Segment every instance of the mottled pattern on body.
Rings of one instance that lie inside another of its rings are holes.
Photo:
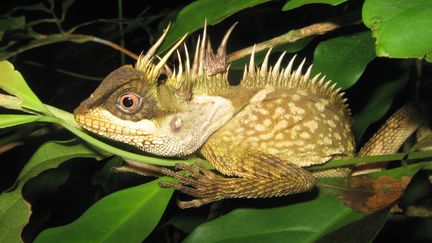
[[[330,103],[326,97],[311,94],[302,90],[279,88],[281,89],[268,88],[260,91],[251,99],[250,103],[229,122],[212,135],[202,149],[203,153],[212,157],[209,153],[216,153],[218,157],[231,157],[225,160],[221,159],[212,164],[220,171],[229,175],[244,175],[241,168],[245,166],[241,164],[249,162],[242,159],[233,161],[231,151],[251,150],[272,155],[301,167],[323,163],[331,159],[342,157],[352,157],[354,152],[354,142],[352,135],[349,114],[345,113],[340,104]]]
[[[196,152],[204,156],[218,172],[211,171],[200,164],[190,166],[183,164],[176,165],[177,169],[188,171],[188,176],[162,167],[159,172],[176,179],[180,182],[160,182],[161,186],[175,188],[197,199],[178,203],[181,208],[195,207],[225,198],[260,198],[287,195],[307,191],[315,186],[316,176],[341,175],[339,170],[330,170],[326,172],[311,173],[306,167],[324,163],[328,160],[353,156],[355,147],[351,127],[350,112],[340,91],[335,84],[319,74],[311,77],[311,66],[303,73],[304,59],[296,70],[294,67],[295,56],[283,66],[284,52],[273,67],[269,65],[269,50],[261,66],[255,65],[254,50],[238,86],[229,86],[229,74],[226,64],[226,45],[232,26],[223,39],[215,54],[210,46],[205,29],[202,38],[198,41],[192,64],[187,49],[183,55],[178,53],[179,65],[172,71],[166,62],[182,43],[184,37],[160,59],[154,55],[166,35],[167,31],[146,54],[141,55],[133,70],[131,66],[120,68],[107,77],[95,92],[75,110],[75,118],[85,128],[102,136],[126,143],[153,154],[163,156],[183,156]],[[165,80],[160,80],[162,73],[167,76]],[[345,169],[342,174],[346,175],[349,169]]]

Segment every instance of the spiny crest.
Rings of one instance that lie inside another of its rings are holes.
[[[210,40],[207,39],[207,25],[205,22],[203,35],[198,38],[193,64],[191,65],[187,46],[184,43],[184,57],[185,61],[182,60],[182,56],[178,50],[179,47],[186,37],[186,35],[182,38],[156,63],[155,58],[155,53],[157,49],[163,41],[168,31],[169,26],[165,29],[163,34],[159,39],[149,50],[145,55],[140,55],[134,68],[143,72],[147,81],[155,85],[159,76],[163,73],[167,75],[167,79],[164,83],[169,86],[175,88],[180,96],[184,95],[189,96],[193,93],[210,93],[222,91],[229,88],[229,84],[227,79],[226,54],[226,48],[229,36],[237,23],[230,28],[225,35],[216,53],[212,51]],[[178,65],[173,71],[165,64],[174,51],[177,51]]]
[[[174,89],[177,96],[186,100],[190,98],[192,94],[212,94],[225,91],[229,89],[229,83],[227,79],[229,67],[226,64],[226,48],[229,37],[237,22],[226,33],[216,53],[212,51],[210,40],[207,39],[207,25],[205,21],[203,33],[198,39],[194,56],[194,60],[192,66],[190,63],[190,58],[187,46],[184,43],[184,53],[183,57],[177,49],[184,41],[187,35],[183,36],[162,58],[155,56],[156,51],[163,41],[167,34],[169,26],[165,29],[163,34],[159,39],[149,50],[145,55],[140,55],[135,67],[138,70],[144,73],[146,81],[153,85],[157,85],[158,77],[163,73],[168,76],[164,84]],[[265,87],[286,88],[297,88],[327,97],[332,102],[344,104],[347,100],[343,97],[344,93],[335,88],[336,84],[326,80],[325,77],[318,74],[311,78],[311,71],[312,65],[308,68],[305,74],[301,73],[306,60],[303,60],[297,69],[293,69],[295,55],[285,68],[280,67],[286,52],[283,52],[273,67],[269,65],[269,58],[271,51],[271,47],[267,53],[261,66],[257,67],[255,64],[255,47],[254,45],[249,64],[245,66],[243,77],[240,86],[247,88],[261,88]],[[166,64],[169,58],[177,50],[178,65],[172,71]]]
[[[150,48],[146,54],[141,54],[136,62],[135,69],[141,71],[145,74],[146,80],[152,84],[156,83],[159,76],[163,71],[172,72],[166,64],[167,61],[172,54],[184,40],[186,38],[187,34],[182,37],[165,55],[161,58],[157,64],[154,63],[155,54],[157,50],[162,43],[166,36],[168,32],[170,26],[169,24],[164,31],[162,35],[154,45]]]
[[[272,48],[269,49],[260,67],[255,67],[255,45],[251,55],[249,65],[245,65],[242,80],[240,84],[242,87],[249,88],[261,88],[265,87],[286,88],[297,88],[327,97],[332,102],[340,103],[345,105],[347,99],[343,98],[344,92],[340,92],[341,88],[335,88],[336,84],[329,80],[326,80],[320,73],[311,78],[311,73],[312,65],[309,66],[305,74],[303,74],[303,67],[305,63],[305,58],[301,63],[298,68],[293,70],[293,65],[296,55],[293,56],[285,68],[281,68],[281,64],[286,53],[287,52],[282,53],[273,67],[268,67],[269,58]]]

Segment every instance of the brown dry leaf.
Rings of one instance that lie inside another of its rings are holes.
[[[346,188],[340,197],[343,203],[357,211],[365,213],[372,213],[384,208],[394,203],[402,196],[405,189],[410,181],[410,177],[404,175],[400,180],[387,176],[381,176],[375,179],[367,175],[348,177],[345,182],[346,184]]]
[[[22,103],[23,103],[21,99],[15,96],[5,94],[1,93],[1,89],[0,91],[0,107],[3,107],[9,109],[22,110]]]

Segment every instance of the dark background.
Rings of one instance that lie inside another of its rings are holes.
[[[30,50],[10,59],[22,74],[33,90],[44,102],[71,112],[96,88],[99,82],[60,73],[55,69],[60,69],[101,79],[114,69],[122,65],[121,54],[117,51],[97,43],[79,43],[63,42]],[[27,240],[31,239],[42,229],[68,223],[80,216],[86,209],[107,192],[103,182],[95,182],[95,174],[103,168],[104,163],[88,159],[81,159],[67,162],[58,168],[56,173],[65,175],[68,181],[57,190],[36,195],[38,180],[42,180],[49,171],[36,178],[25,189],[26,198],[33,203],[33,216],[24,233]],[[293,29],[302,27],[325,20],[347,9],[357,9],[363,1],[355,1],[347,5],[333,7],[321,5],[312,5],[286,12],[280,11],[285,1],[273,1],[240,12],[226,19],[218,25],[209,27],[209,32],[213,39],[219,40],[227,28],[235,22],[239,22],[232,36],[228,48],[228,53],[271,38]],[[146,50],[160,34],[169,21],[173,21],[178,11],[191,2],[186,0],[166,1],[149,0],[143,1],[129,1],[123,0],[123,19],[133,20],[142,14],[144,23],[131,26],[125,25],[124,43],[126,48],[137,54]],[[24,140],[25,144],[0,155],[0,190],[4,190],[12,186],[20,170],[37,148],[45,141],[74,137],[66,132],[53,127],[50,133],[42,137]],[[432,226],[432,220],[394,216],[386,225],[375,241],[380,242],[386,240],[411,241],[415,240],[419,241],[426,240]],[[97,19],[118,19],[118,1],[94,1],[76,0],[69,10],[62,26],[66,30],[78,24]],[[117,43],[121,42],[118,23],[108,23],[100,22],[79,29],[77,33],[93,35]],[[347,94],[353,114],[365,103],[365,95],[378,84],[359,81]],[[379,80],[380,75],[387,75],[398,60],[391,61],[378,58],[369,65],[361,80]],[[366,28],[361,25],[342,29],[317,38],[299,53],[299,57],[306,57],[311,61],[314,48],[320,41],[336,36],[341,32],[351,32]],[[144,178],[120,175],[116,175],[114,188],[117,190],[123,187],[143,182]],[[17,6],[30,5],[39,1],[16,0],[0,2],[0,15]],[[39,33],[47,34],[59,32],[54,24],[46,24],[34,28]],[[409,99],[406,92],[396,98],[392,108],[394,110]],[[165,232],[156,230],[149,239],[163,242]],[[40,13],[16,12],[25,14],[28,20],[48,17]],[[381,123],[370,127],[365,137],[369,137]],[[424,77],[430,77],[431,71],[430,65],[424,72]],[[125,64],[133,64],[134,60],[126,56]],[[174,209],[170,209],[163,215],[167,219]],[[192,212],[199,215],[200,209]],[[406,90],[415,88],[407,85]],[[179,238],[185,236],[177,232]]]

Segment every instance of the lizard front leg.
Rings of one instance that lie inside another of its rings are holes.
[[[182,208],[198,207],[212,202],[227,198],[262,198],[289,195],[310,190],[315,184],[315,178],[307,171],[299,167],[274,156],[255,152],[253,153],[249,152],[247,157],[243,158],[243,171],[242,175],[234,177],[226,177],[211,171],[199,163],[189,166],[182,164],[177,164],[176,167],[189,173],[189,176],[182,175],[166,168],[162,169],[162,173],[171,177],[178,179],[180,183],[166,182],[161,182],[160,185],[164,187],[170,187],[197,198],[190,201],[179,201],[178,205]]]

